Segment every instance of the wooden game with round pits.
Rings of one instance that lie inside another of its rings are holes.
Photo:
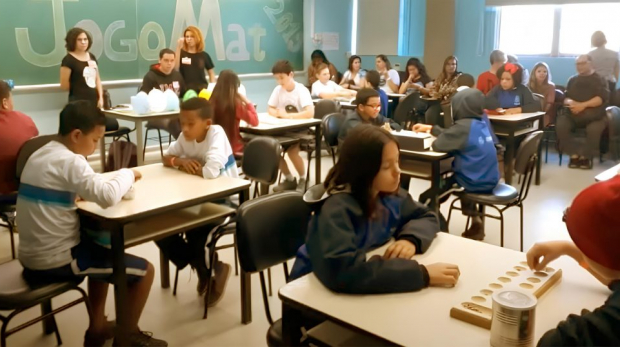
[[[451,309],[450,316],[468,323],[488,329],[491,329],[492,313],[492,294],[501,290],[515,290],[529,293],[533,295],[538,299],[548,291],[561,280],[563,270],[547,267],[542,271],[535,271],[529,270],[526,262],[521,262],[517,265],[510,268],[505,272],[495,277],[490,277],[489,281],[485,288],[481,288],[470,297]]]

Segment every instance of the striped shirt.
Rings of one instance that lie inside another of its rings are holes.
[[[19,259],[24,267],[34,270],[48,270],[66,265],[72,262],[71,248],[80,243],[80,224],[75,202],[77,195],[85,200],[94,202],[105,208],[116,205],[131,187],[135,180],[133,172],[128,169],[119,170],[112,179],[107,179],[93,171],[84,156],[76,154],[57,141],[51,141],[31,155],[24,168],[18,193],[17,206],[17,225],[19,225]]]

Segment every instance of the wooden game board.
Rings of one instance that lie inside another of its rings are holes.
[[[546,267],[544,271],[530,271],[526,262],[521,262],[498,276],[490,279],[488,284],[459,305],[454,307],[450,311],[450,316],[468,323],[476,325],[487,329],[491,329],[492,313],[492,294],[498,290],[503,290],[512,289],[533,294],[536,298],[540,298],[544,294],[557,283],[561,280],[562,274],[562,269],[557,270],[551,267]]]

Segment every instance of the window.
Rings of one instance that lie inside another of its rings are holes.
[[[558,56],[572,56],[586,53],[591,50],[590,40],[592,33],[598,30],[603,31],[607,38],[607,48],[614,50],[620,49],[620,23],[617,19],[620,15],[620,3],[591,3],[589,4],[541,5],[507,6],[500,7],[499,48],[504,51],[519,55]]]

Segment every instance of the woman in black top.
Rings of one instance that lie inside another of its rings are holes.
[[[202,33],[197,27],[189,26],[184,32],[184,37],[178,40],[176,54],[176,69],[181,73],[188,88],[200,90],[208,86],[208,82],[205,75],[205,69],[209,75],[209,81],[215,83],[216,81],[213,62],[209,54],[204,51],[204,42]]]
[[[75,27],[68,31],[65,40],[68,53],[62,60],[60,72],[60,83],[61,89],[69,91],[69,101],[82,100],[88,100],[96,104],[99,108],[103,107],[103,94],[98,65],[97,60],[93,54],[88,51],[92,45],[92,38],[90,34],[83,29]]]

